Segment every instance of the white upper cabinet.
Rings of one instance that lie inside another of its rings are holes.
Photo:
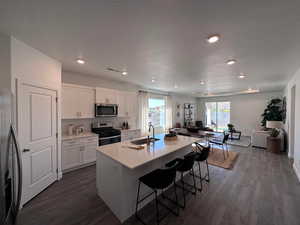
[[[117,90],[102,88],[96,88],[96,103],[114,104],[117,104],[117,98],[118,92]]]
[[[93,89],[82,88],[79,92],[80,106],[81,117],[84,118],[93,118],[95,115],[95,90]]]
[[[118,117],[137,117],[137,92],[121,91],[104,88],[93,88],[68,84],[63,84],[62,91],[62,119],[88,118],[94,118],[95,103],[112,104],[118,104]]]
[[[62,99],[61,103],[62,105],[62,119],[75,118],[77,118],[78,109],[77,100],[79,97],[78,91],[77,93],[75,89],[76,88],[65,86],[63,84],[62,91]]]
[[[117,97],[118,111],[118,115],[119,117],[123,117],[127,116],[126,113],[127,112],[126,105],[126,101],[125,103],[126,99],[125,92],[118,91],[117,93]]]
[[[77,86],[65,84],[63,84],[62,91],[62,118],[64,119],[85,118],[93,118],[94,116],[95,98],[95,91],[93,88]]]
[[[137,94],[134,92],[119,91],[117,97],[117,103],[119,107],[118,115],[121,117],[131,117],[136,116],[137,106]]]
[[[137,112],[138,110],[138,106],[137,108],[138,102],[137,93],[135,92],[129,92],[126,95],[126,97],[125,101],[127,105],[126,107],[127,109],[127,113],[129,117],[135,117],[139,114]]]

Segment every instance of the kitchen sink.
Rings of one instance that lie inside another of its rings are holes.
[[[145,139],[140,139],[132,141],[130,142],[133,144],[138,145],[147,144],[149,142],[148,138],[143,138]],[[150,138],[150,142],[154,142],[159,140],[161,139],[154,138]]]

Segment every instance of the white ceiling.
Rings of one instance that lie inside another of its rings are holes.
[[[130,82],[144,87],[153,89],[191,94],[195,92],[211,94],[242,91],[250,87],[264,91],[278,90],[282,89],[288,80],[300,66],[300,0],[271,0],[267,1],[255,0],[248,1],[234,0],[221,1],[217,0],[186,0],[109,0],[105,1],[51,0],[46,1],[36,0],[17,1],[13,0],[8,0],[0,5],[0,30],[5,33],[10,34],[62,62],[64,70],[108,77],[114,79]],[[214,33],[221,34],[221,40],[216,44],[209,45],[206,41],[206,37]],[[128,70],[128,76],[122,76],[118,73],[108,72],[107,67]],[[76,57],[82,57],[88,62],[82,67],[75,62]],[[237,63],[231,67],[224,63],[231,58],[237,59]],[[247,78],[242,80],[237,78],[240,72],[246,73]],[[150,83],[153,76],[157,82]],[[206,85],[200,85],[201,80],[205,81]],[[179,85],[176,90],[173,85]]]

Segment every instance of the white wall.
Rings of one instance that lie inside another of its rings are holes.
[[[220,97],[202,98],[198,100],[198,113],[199,119],[205,122],[205,102],[222,101],[230,101],[231,105],[230,122],[235,125],[236,129],[241,130],[243,135],[251,136],[252,130],[258,129],[260,128],[261,116],[268,103],[268,101],[274,98],[278,97],[282,98],[283,92],[270,92],[268,93],[246,94],[242,95],[228,96],[224,97]]]
[[[11,73],[10,51],[10,37],[6,35],[0,33],[0,89],[10,89],[11,77],[10,75]]]
[[[60,105],[61,93],[61,63],[56,60],[49,57],[37,50],[14,38],[11,38],[11,88],[14,95],[15,95],[17,89],[16,85],[16,81],[21,82],[29,83],[37,86],[49,88],[57,91],[58,99],[59,99],[57,108],[58,114],[57,122],[58,142],[58,165],[59,175],[61,178],[61,109]]]
[[[139,89],[138,86],[125,82],[123,82],[112,80],[107,79],[103,77],[91,75],[83,74],[72,72],[63,71],[62,74],[62,81],[63,83],[67,83],[81,85],[93,87],[101,87],[105,88],[114,89],[125,91],[136,91]]]
[[[295,171],[298,176],[298,177],[300,181],[300,138],[299,140],[300,134],[300,68],[295,74],[293,78],[291,79],[287,85],[285,90],[285,94],[287,98],[287,111],[286,128],[288,135],[290,141],[290,134],[291,124],[294,123],[295,129],[294,155],[292,155],[290,150],[291,146],[291,143],[289,143],[289,157],[294,158],[294,167]],[[295,104],[295,121],[291,121],[291,92],[294,85],[296,87]]]
[[[19,78],[25,81],[29,81],[34,82],[43,86],[47,85],[47,86],[52,88],[61,90],[61,63],[56,60],[49,57],[37,50],[32,48],[24,43],[12,37],[11,42],[11,72],[14,79]]]

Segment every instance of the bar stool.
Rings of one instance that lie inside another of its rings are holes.
[[[180,173],[181,177],[181,182],[182,186],[179,185],[175,183],[175,185],[181,188],[183,192],[183,205],[180,205],[181,208],[185,208],[186,204],[186,192],[189,192],[195,195],[197,191],[196,183],[195,179],[194,168],[195,157],[196,157],[198,153],[194,152],[191,152],[186,155],[185,155],[183,159],[179,158],[177,158],[166,164],[167,167],[170,167],[177,163],[179,163],[176,170]],[[189,171],[192,176],[193,180],[193,185],[190,184],[184,181],[184,173]],[[191,188],[193,189],[186,189],[185,185]],[[191,190],[194,189],[193,191]]]
[[[209,155],[210,151],[210,145],[206,146],[204,146],[196,142],[192,145],[197,148],[195,160],[198,164],[199,172],[199,176],[197,175],[194,176],[198,178],[199,178],[200,182],[200,188],[197,189],[201,192],[203,187],[202,181],[204,180],[207,182],[211,181],[210,180],[209,173],[209,169],[207,159]],[[200,162],[202,162],[205,161],[206,163],[207,173],[202,178],[201,167]]]
[[[171,202],[176,205],[176,212],[160,201],[158,199],[158,190],[161,190],[163,195],[164,190],[174,183],[175,185],[176,171],[177,167],[179,166],[179,162],[176,162],[172,167],[160,169],[157,169],[139,178],[138,190],[137,194],[136,209],[135,215],[138,220],[144,224],[147,224],[139,217],[138,212],[138,205],[147,198],[151,196],[153,194],[155,194],[156,216],[156,221],[157,225],[159,225],[160,221],[166,217],[164,216],[163,218],[159,218],[159,211],[158,206],[159,204],[165,208],[170,212],[177,216],[179,215],[178,199],[177,197],[176,186],[174,185],[175,201],[165,196],[163,197],[165,198]],[[141,183],[142,183],[152,189],[153,191],[141,199],[139,199],[140,189],[140,187]]]

